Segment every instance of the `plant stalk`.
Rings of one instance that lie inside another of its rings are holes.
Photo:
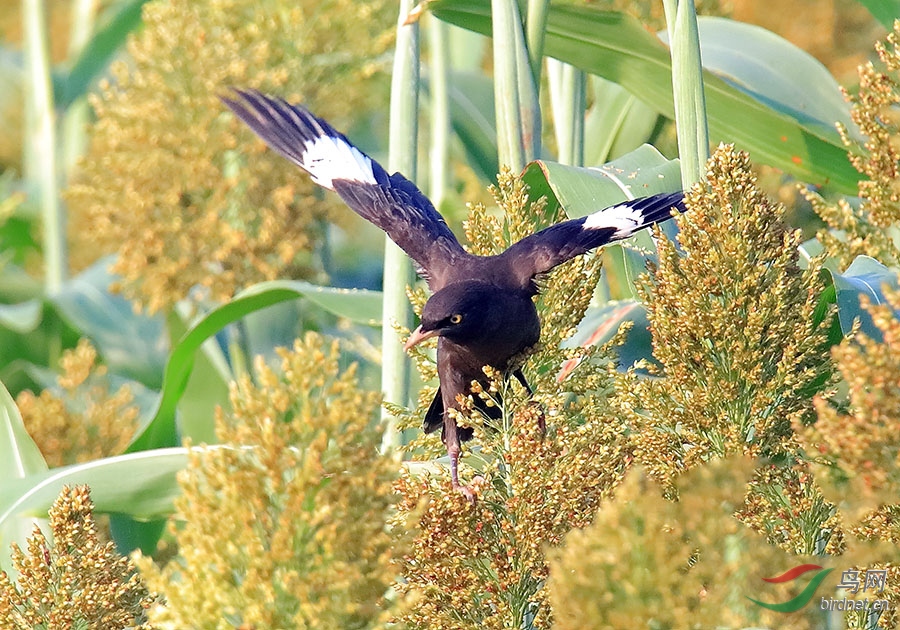
[[[399,171],[412,181],[416,180],[417,124],[419,81],[419,28],[417,22],[406,24],[406,18],[414,6],[412,0],[401,0],[392,73],[388,167],[391,172]],[[382,350],[382,391],[386,402],[402,405],[407,404],[409,395],[409,364],[393,326],[411,328],[412,314],[406,292],[407,286],[415,280],[410,259],[396,244],[386,237],[384,260]],[[382,440],[382,452],[392,452],[400,445],[400,437],[395,418],[383,409],[384,434]]]
[[[57,167],[55,117],[44,3],[40,0],[22,0],[23,24],[27,79],[26,84],[26,134],[25,177],[41,209],[43,228],[43,249],[45,290],[49,295],[58,292],[67,275],[67,262],[65,218],[58,194],[59,189]]]
[[[63,117],[62,138],[62,164],[63,172],[67,178],[84,152],[87,142],[87,136],[86,129],[90,108],[86,98],[82,97],[73,102],[66,110]],[[96,0],[72,0],[72,22],[68,54],[69,60],[76,61],[89,40],[94,26]]]
[[[586,98],[586,76],[584,72],[570,65],[555,59],[547,59],[547,65],[550,100],[558,151],[558,159],[560,163],[577,166],[584,166],[584,142]]]
[[[499,162],[508,166],[515,172],[520,172],[528,162],[540,154],[541,121],[537,87],[533,76],[518,6],[516,0],[492,0],[494,66],[495,78],[494,82]]]
[[[528,0],[526,23],[526,41],[529,60],[533,80],[536,85],[540,85],[542,60],[547,21],[550,5],[550,0]]]
[[[429,16],[430,88],[430,161],[429,196],[435,206],[439,210],[449,183],[449,154],[450,132],[449,87],[449,25],[433,16]]]
[[[664,0],[664,4],[671,51],[675,119],[683,186],[687,188],[704,178],[706,163],[709,157],[709,139],[697,18],[694,3],[687,0]]]

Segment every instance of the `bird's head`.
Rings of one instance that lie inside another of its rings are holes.
[[[482,282],[463,282],[450,285],[434,294],[426,303],[422,312],[420,325],[410,336],[405,346],[406,350],[431,337],[441,336],[460,344],[480,341],[490,326],[491,312],[497,296],[497,288]]]

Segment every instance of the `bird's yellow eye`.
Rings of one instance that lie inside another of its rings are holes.
[[[461,314],[455,314],[450,317],[450,320],[451,324],[460,324],[463,318]]]

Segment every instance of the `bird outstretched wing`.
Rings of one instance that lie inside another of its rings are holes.
[[[684,212],[684,192],[676,192],[649,196],[622,202],[581,218],[558,223],[529,236],[514,244],[501,255],[516,278],[517,283],[524,288],[532,285],[535,277],[579,255],[612,242],[622,240],[651,225],[662,222],[671,217],[673,209]]]
[[[234,98],[222,97],[224,103],[262,139],[273,149],[310,174],[314,182],[337,193],[356,213],[380,228],[417,263],[420,272],[434,289],[441,288],[445,275],[459,258],[468,256],[430,200],[410,181],[398,172],[390,176],[381,166],[350,143],[345,136],[301,106],[292,105],[280,98],[272,98],[254,90],[234,89]]]

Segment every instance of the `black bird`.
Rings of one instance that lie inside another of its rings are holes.
[[[423,429],[428,433],[442,427],[442,438],[450,456],[452,486],[473,500],[472,491],[459,485],[457,469],[461,441],[471,438],[472,428],[459,427],[448,409],[459,407],[456,396],[469,394],[472,381],[488,384],[482,367],[489,366],[512,374],[530,391],[518,366],[512,366],[509,361],[539,341],[540,323],[533,299],[538,292],[537,278],[556,266],[590,250],[628,237],[652,224],[669,219],[673,208],[684,212],[683,193],[660,194],[619,203],[588,216],[561,222],[523,239],[498,255],[481,257],[466,252],[426,196],[400,173],[389,174],[327,123],[300,106],[250,90],[235,90],[233,97],[222,97],[225,104],[273,149],[309,173],[315,183],[335,192],[358,214],[380,228],[415,261],[433,293],[423,309],[420,326],[413,331],[405,345],[406,350],[429,338],[438,336],[437,363],[440,387],[425,417]],[[488,408],[476,401],[489,416],[497,416],[496,407]]]

